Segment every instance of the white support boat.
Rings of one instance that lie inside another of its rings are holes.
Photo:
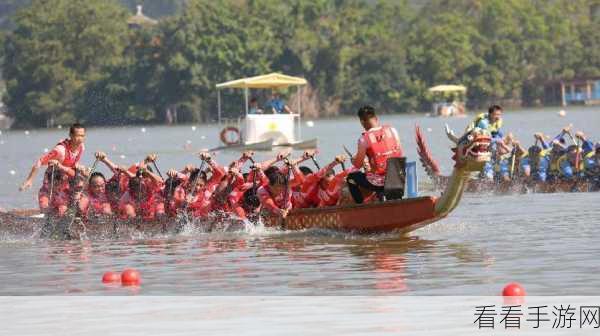
[[[289,76],[277,73],[270,74],[240,79],[223,83],[217,84],[218,96],[218,116],[219,126],[223,123],[222,115],[221,90],[228,89],[243,89],[245,100],[245,114],[237,120],[236,124],[230,124],[221,131],[221,141],[225,144],[216,150],[230,149],[235,150],[268,150],[266,145],[270,140],[272,146],[287,147],[303,150],[317,148],[317,138],[304,141],[301,138],[301,106],[299,98],[295,113],[267,114],[251,114],[249,107],[249,89],[284,89],[294,85],[300,93],[302,86],[306,85],[307,81],[303,78]],[[237,133],[234,139],[228,139],[227,132]],[[255,149],[258,145],[259,149]]]

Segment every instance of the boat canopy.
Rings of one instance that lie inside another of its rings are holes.
[[[463,93],[467,91],[467,87],[460,85],[438,85],[428,89],[429,92],[435,92],[433,93],[439,92],[443,93],[450,92],[463,92]]]
[[[250,88],[255,89],[270,89],[268,88],[281,89],[291,86],[302,86],[307,84],[307,81],[303,78],[290,76],[279,73],[271,73],[269,74],[263,75],[239,79],[222,83],[216,85],[216,89],[233,88],[246,89]]]

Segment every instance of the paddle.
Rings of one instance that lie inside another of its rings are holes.
[[[205,161],[202,161],[201,165],[197,174],[192,182],[191,195],[193,200],[196,194],[196,190],[197,182],[199,178],[200,174],[201,174],[205,164]],[[187,216],[187,212],[189,205],[189,203],[186,197],[184,209],[184,212]]]
[[[152,163],[157,172],[161,178],[161,179],[165,180],[164,179],[155,161],[153,159]]]
[[[314,156],[314,154],[310,156],[311,159],[313,163],[317,169],[318,170],[322,169],[320,167],[320,166],[316,160]]]
[[[351,160],[353,156],[352,154],[345,145],[343,146],[344,150],[349,157]]]
[[[290,189],[289,191],[289,181],[291,177],[292,169],[292,167],[289,161],[290,160],[285,159],[284,163],[288,166],[288,170],[284,180],[284,189],[285,187],[284,193],[283,206],[287,211],[287,206]],[[285,222],[285,218],[281,218],[281,221],[280,225],[282,228]]]
[[[49,201],[51,205],[53,194],[54,185],[55,167],[57,166],[53,165],[52,166],[51,171],[50,184]]]
[[[570,132],[567,132],[570,138],[576,146],[576,153],[575,164],[575,168],[574,170],[577,175],[579,174],[580,158],[580,154],[581,148],[580,144],[578,140],[574,138]]]
[[[510,169],[509,176],[511,180],[512,181],[514,173],[516,158],[516,154],[517,150],[516,146],[513,145],[513,147],[511,155],[511,165]]]

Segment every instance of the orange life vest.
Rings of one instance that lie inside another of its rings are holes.
[[[385,125],[378,129],[366,131],[362,135],[367,145],[367,149],[366,154],[369,160],[372,172],[379,175],[386,175],[387,161],[390,158],[399,157],[403,157],[403,151],[401,145],[394,135],[392,128],[387,125]]]
[[[81,143],[75,151],[76,152],[71,152],[69,145],[69,141],[70,140],[66,139],[57,144],[57,146],[64,146],[65,148],[65,156],[63,162],[61,162],[62,165],[70,168],[74,168],[75,166],[79,161],[83,153],[84,149],[84,145],[82,144]]]

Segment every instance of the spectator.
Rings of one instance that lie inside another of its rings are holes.
[[[249,104],[249,114],[263,114],[264,112],[263,110],[258,107],[258,102],[256,97],[252,97]]]
[[[290,114],[294,113],[291,110],[280,97],[280,94],[276,91],[272,91],[272,95],[270,100],[267,102],[266,107],[265,107],[267,111],[272,111],[273,114],[280,114],[285,112]]]

